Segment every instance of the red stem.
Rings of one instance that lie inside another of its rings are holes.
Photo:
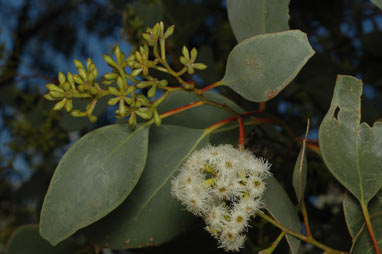
[[[239,129],[239,143],[238,141],[239,150],[242,151],[244,150],[245,132],[245,129],[243,121],[243,119],[241,116],[239,119],[238,117]]]
[[[197,101],[192,103],[191,103],[174,109],[164,113],[160,115],[161,118],[165,118],[175,114],[179,112],[184,111],[188,109],[190,109],[204,104],[204,102],[202,101]]]
[[[210,126],[206,129],[207,131],[212,132],[212,131],[217,129],[220,128],[220,127],[225,125],[238,119],[237,118],[236,116],[232,116],[230,117],[229,117],[214,124]]]
[[[222,84],[221,83],[219,80],[218,82],[216,82],[207,86],[203,88],[198,90],[199,93],[203,93],[212,89]]]

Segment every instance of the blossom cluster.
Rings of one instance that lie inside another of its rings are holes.
[[[265,189],[265,184],[264,180],[269,174],[270,164],[263,159],[257,158],[249,151],[240,151],[229,145],[221,145],[219,146],[208,146],[200,150],[194,151],[180,169],[179,173],[172,181],[172,194],[192,213],[203,218],[206,224],[205,229],[214,237],[219,241],[219,247],[223,248],[227,251],[237,251],[244,245],[245,237],[249,221],[262,206],[261,198]]]

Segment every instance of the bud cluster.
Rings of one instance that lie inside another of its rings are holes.
[[[173,70],[167,62],[166,57],[166,53],[165,40],[173,34],[174,30],[174,26],[170,26],[165,30],[163,22],[159,22],[152,28],[147,28],[146,32],[142,34],[145,44],[139,47],[138,50],[127,56],[121,51],[120,46],[115,47],[114,52],[115,60],[112,56],[104,55],[105,62],[112,68],[111,72],[105,74],[99,85],[96,80],[98,73],[97,68],[89,57],[86,66],[86,70],[80,61],[74,59],[74,63],[79,73],[75,74],[68,73],[66,78],[62,72],[58,74],[59,85],[47,84],[48,92],[45,96],[48,100],[58,100],[59,102],[54,106],[54,110],[60,110],[64,108],[74,117],[78,117],[87,116],[93,123],[97,118],[92,114],[99,98],[106,96],[113,96],[108,101],[108,105],[112,106],[117,105],[118,107],[115,111],[116,117],[121,118],[129,117],[129,122],[131,126],[136,126],[137,116],[145,120],[149,120],[153,119],[155,124],[160,126],[161,120],[156,108],[164,99],[168,93],[154,101],[158,89],[168,91],[168,81],[165,79],[160,80],[151,76],[150,68],[173,76],[188,89],[193,86],[190,86],[179,77],[186,72],[193,74],[195,69],[205,70],[206,65],[199,63],[194,63],[197,56],[197,51],[194,47],[191,52],[184,46],[182,51],[183,55],[179,58],[184,66],[183,69],[177,72]],[[78,98],[89,100],[85,113],[73,108],[73,98]]]
[[[254,157],[250,151],[240,151],[229,145],[221,145],[216,147],[210,146],[193,152],[180,170],[180,173],[172,180],[171,184],[172,194],[192,213],[203,218],[206,224],[206,230],[214,237],[218,240],[221,247],[228,251],[237,251],[243,246],[249,221],[261,207],[262,204],[261,199],[266,186],[264,180],[269,174],[270,164],[263,159]]]
[[[95,82],[98,74],[98,70],[92,60],[89,58],[86,64],[86,70],[81,62],[75,59],[74,62],[78,72],[78,74],[67,73],[66,77],[61,71],[58,75],[58,80],[60,84],[56,85],[52,83],[46,84],[47,90],[48,88],[48,93],[43,96],[49,100],[60,100],[55,105],[53,109],[58,110],[65,108],[67,112],[70,112],[72,116],[78,117],[79,116],[88,116],[91,121],[95,121],[96,117],[92,115],[94,107],[87,107],[85,112],[81,112],[78,110],[73,110],[73,104],[72,100],[75,98],[96,98],[100,94],[101,90],[99,84]]]

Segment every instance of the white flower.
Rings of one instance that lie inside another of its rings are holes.
[[[266,187],[264,180],[269,174],[270,164],[263,159],[254,157],[252,153],[248,151],[240,151],[234,148],[230,145],[221,145],[216,147],[212,146],[208,146],[198,151],[194,151],[180,169],[180,173],[171,182],[171,188],[173,196],[177,198],[187,210],[198,216],[202,217],[206,223],[205,229],[214,237],[219,240],[219,246],[228,251],[238,251],[244,244],[245,238],[244,234],[249,226],[248,224],[250,219],[262,207],[261,198]]]
[[[226,223],[226,217],[230,216],[229,215],[226,205],[221,204],[217,206],[213,206],[209,211],[205,218],[206,224],[211,227],[215,229],[215,230],[218,229],[220,230],[224,228]]]
[[[244,198],[240,200],[240,201],[236,206],[240,207],[238,209],[244,210],[245,211],[252,216],[258,211],[259,211],[262,206],[262,204],[260,200],[258,199],[248,198]]]
[[[219,240],[219,247],[223,248],[228,251],[239,251],[239,248],[242,248],[244,244],[245,240],[245,235],[241,234],[238,231],[230,229],[231,228],[226,228],[221,234]]]
[[[236,204],[231,211],[230,216],[230,220],[228,224],[228,226],[234,230],[239,231],[239,232],[246,231],[248,226],[248,221],[251,215],[251,214],[246,211],[248,210],[241,209],[241,207]]]
[[[255,175],[250,175],[252,176],[248,177],[246,185],[246,189],[251,197],[254,198],[256,198],[261,197],[265,189],[265,182],[264,182],[262,177]]]

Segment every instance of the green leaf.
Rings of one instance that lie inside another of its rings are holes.
[[[382,176],[381,172],[382,164],[382,155],[381,151],[382,143],[382,122],[376,122],[372,128],[366,123],[360,123],[361,115],[361,104],[360,97],[362,93],[362,82],[354,77],[338,75],[336,84],[331,104],[328,112],[324,118],[319,129],[319,134],[320,150],[325,163],[331,172],[361,203],[366,205],[371,198],[382,188]]]
[[[305,152],[306,145],[306,141],[308,136],[309,128],[309,120],[308,120],[305,137],[304,141],[303,139],[302,147],[298,156],[295,166],[293,174],[293,180],[292,180],[297,199],[299,204],[303,201],[306,185],[307,170],[307,166],[306,151]]]
[[[346,223],[351,237],[355,239],[359,233],[364,223],[364,220],[362,212],[361,207],[358,200],[351,194],[347,192],[343,201],[343,207],[345,218]]]
[[[274,218],[282,225],[287,228],[295,232],[300,233],[300,222],[299,218],[297,214],[297,210],[290,200],[289,196],[278,182],[272,175],[266,179],[267,187],[263,198],[265,207],[272,216]],[[287,234],[286,237],[292,253],[297,254],[300,246],[300,241],[296,238]]]
[[[382,191],[379,191],[377,195],[372,199],[369,206],[369,210],[371,221],[372,226],[379,248],[382,249]],[[375,250],[370,238],[369,233],[366,226],[363,223],[360,233],[352,247],[352,254],[374,254]],[[360,209],[362,208],[359,206],[357,207]]]
[[[163,119],[163,123],[183,126],[191,128],[204,129],[217,122],[222,120],[233,115],[225,111],[210,105],[205,105],[194,108],[190,109],[167,118]],[[159,105],[158,110],[161,114],[162,113],[169,111],[175,108],[183,106],[196,101],[201,100],[197,96],[188,92],[177,92],[169,95],[164,102]],[[211,92],[204,93],[207,99],[212,100],[219,103],[227,105],[236,111],[242,114],[243,110],[233,102],[225,97],[217,93]]]
[[[248,100],[256,102],[264,102],[274,97],[291,82],[314,52],[310,45],[306,34],[298,30],[292,30],[290,31],[259,35],[247,39],[235,46],[229,55],[227,63],[225,75],[222,80],[222,84],[228,86],[243,97]]]
[[[236,39],[240,42],[250,37],[261,34],[285,31],[289,29],[288,23],[289,17],[289,0],[237,0],[227,0],[227,8],[229,21]]]
[[[148,125],[142,125],[133,131],[126,125],[111,125],[91,132],[84,136],[71,147],[62,158],[53,176],[44,201],[41,213],[40,228],[41,236],[54,245],[71,235],[80,229],[100,219],[113,210],[123,202],[135,186],[143,171],[146,160],[148,141]]]
[[[39,233],[39,229],[38,225],[25,225],[20,227],[14,232],[9,241],[7,245],[6,252],[8,254],[26,254],[24,253],[32,254],[63,254],[74,253],[80,249],[81,247],[71,240],[66,241],[61,243],[54,247],[51,246],[48,241],[44,240]]]
[[[382,0],[370,0],[381,9],[382,9]]]
[[[149,151],[146,166],[141,178],[131,194],[120,207],[100,221],[84,230],[96,244],[113,249],[138,248],[161,244],[173,238],[180,233],[185,231],[190,225],[194,223],[196,217],[184,210],[176,199],[171,196],[170,189],[170,181],[182,164],[193,150],[197,147],[207,143],[205,138],[206,134],[203,130],[185,128],[180,126],[163,125],[159,128],[153,127],[150,132]]]

